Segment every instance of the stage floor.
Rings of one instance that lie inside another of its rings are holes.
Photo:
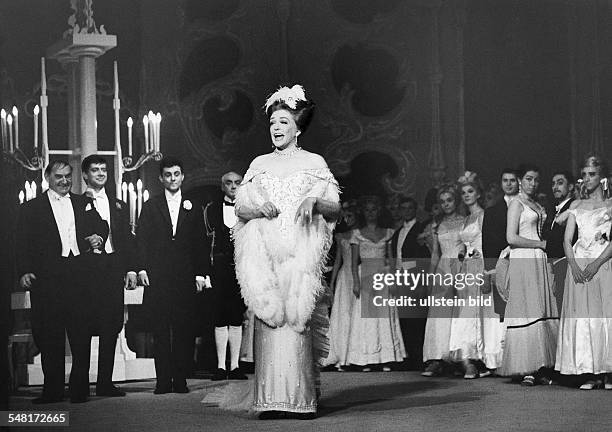
[[[215,408],[205,407],[200,403],[207,388],[217,385],[208,380],[189,379],[190,394],[156,395],[152,393],[154,380],[124,383],[120,385],[129,394],[123,398],[103,398],[93,397],[86,404],[71,404],[67,401],[50,405],[32,405],[30,400],[39,394],[40,387],[22,387],[11,399],[11,410],[47,410],[70,411],[70,431],[204,431],[289,431],[293,432],[319,430],[326,431],[437,431],[441,432],[478,431],[563,431],[610,430],[612,423],[612,391],[597,390],[585,391],[559,386],[542,386],[525,388],[504,378],[483,378],[475,380],[465,380],[461,378],[423,378],[416,372],[326,372],[322,374],[323,396],[320,417],[312,421],[286,420],[265,421],[233,415]],[[43,430],[30,427],[28,431]]]

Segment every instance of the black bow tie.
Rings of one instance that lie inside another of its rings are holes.
[[[233,202],[224,201],[224,205],[231,206],[235,206],[235,203]]]

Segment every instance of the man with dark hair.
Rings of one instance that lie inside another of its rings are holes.
[[[166,157],[161,161],[159,179],[164,188],[164,194],[151,198],[144,204],[137,226],[136,235],[138,258],[139,279],[145,290],[143,305],[151,323],[154,336],[154,352],[157,383],[154,394],[162,394],[172,392],[185,393],[189,391],[186,382],[192,364],[195,338],[194,327],[196,292],[202,290],[205,284],[203,275],[208,274],[208,258],[205,251],[205,233],[202,208],[183,197],[181,188],[184,178],[183,165],[178,159]]]
[[[554,198],[556,202],[554,213],[550,213],[546,221],[544,229],[544,238],[547,242],[546,247],[546,252],[548,257],[552,262],[555,279],[555,295],[557,299],[558,309],[560,312],[562,304],[565,278],[567,271],[567,261],[563,245],[564,241],[565,227],[565,219],[562,221],[557,221],[557,217],[567,211],[574,199],[574,178],[570,172],[566,171],[556,171],[552,178],[552,190]],[[574,234],[572,244],[576,242],[577,238],[577,229]]]
[[[109,227],[109,235],[100,253],[88,256],[88,267],[92,276],[87,288],[90,302],[90,333],[99,335],[98,369],[96,391],[97,396],[125,396],[125,392],[112,384],[112,378],[117,337],[123,326],[124,304],[123,288],[134,289],[136,285],[136,273],[131,270],[131,260],[132,238],[129,222],[129,210],[124,202],[114,197],[107,196],[105,188],[108,178],[106,159],[98,155],[90,155],[83,160],[81,166],[82,175],[87,187],[85,194],[92,198],[97,211]]]
[[[425,225],[416,219],[418,205],[415,199],[403,196],[399,198],[399,209],[402,219],[402,225],[394,234],[391,240],[391,253],[396,262],[397,269],[415,272],[425,268],[424,259],[429,258],[430,254],[428,249],[424,244],[420,244],[418,240],[419,235],[423,232]],[[400,315],[402,334],[410,363],[412,369],[420,370],[422,366],[422,349],[423,345],[426,319],[426,310],[423,315],[418,314],[408,317]],[[404,294],[416,297],[426,297],[423,287],[412,287],[412,292]]]
[[[42,397],[34,399],[32,403],[53,403],[63,400],[65,370],[64,363],[66,330],[72,353],[72,367],[69,384],[71,403],[86,402],[89,395],[89,372],[90,336],[88,331],[87,300],[84,294],[93,279],[87,273],[84,257],[104,245],[108,232],[108,225],[101,219],[90,198],[70,193],[72,182],[72,167],[65,162],[57,161],[51,163],[44,172],[50,189],[22,206],[17,232],[18,246],[18,271],[21,287],[30,290],[32,331],[35,342],[41,353],[44,378]]]
[[[486,209],[484,214],[482,230],[482,242],[486,274],[492,275],[494,269],[498,258],[500,254],[508,245],[506,238],[507,212],[509,202],[518,194],[519,188],[518,177],[517,173],[514,169],[504,168],[501,174],[501,186],[504,193],[504,198],[495,205]],[[503,320],[505,303],[496,290],[493,285],[494,278],[489,276],[490,284],[493,288],[493,294],[495,310]]]
[[[207,235],[210,241],[208,255],[211,269],[213,310],[215,331],[215,341],[218,365],[212,380],[239,379],[248,379],[239,368],[239,361],[242,338],[242,324],[245,307],[236,278],[234,259],[234,248],[231,239],[231,230],[238,220],[234,211],[234,205],[237,189],[242,180],[242,176],[234,172],[226,172],[221,179],[221,188],[224,194],[223,199],[209,203],[204,211],[204,215]],[[226,371],[226,354],[229,341],[230,352],[230,370]]]

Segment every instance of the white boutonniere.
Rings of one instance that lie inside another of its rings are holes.
[[[186,211],[190,211],[192,208],[192,204],[190,200],[185,200],[183,203],[183,207]]]
[[[122,205],[121,202],[116,202],[116,207],[119,211],[120,210],[122,209]]]
[[[92,207],[91,203],[87,203],[85,210],[85,211],[89,211],[92,210]]]

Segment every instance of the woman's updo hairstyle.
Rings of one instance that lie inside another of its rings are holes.
[[[581,167],[581,168],[588,167],[593,167],[599,169],[599,173],[601,178],[607,178],[609,175],[608,167],[605,161],[598,155],[590,154],[585,159]]]
[[[484,194],[484,189],[480,180],[475,172],[470,171],[466,171],[463,175],[458,178],[457,182],[460,190],[464,186],[472,186],[477,192],[480,196],[482,198]]]
[[[590,167],[597,168],[599,172],[604,198],[607,199],[612,195],[608,181],[609,173],[608,167],[605,161],[599,155],[591,154],[587,156],[582,164],[581,169],[586,167]],[[589,195],[585,185],[581,179],[578,180],[579,186],[579,195],[581,199],[586,199]]]
[[[517,175],[519,179],[523,178],[527,172],[531,171],[535,172],[540,173],[540,171],[539,167],[533,164],[527,163],[520,165],[517,170]]]
[[[455,204],[457,207],[460,201],[459,191],[457,185],[456,185],[452,183],[446,183],[439,187],[437,193],[437,198],[438,202],[439,202],[442,195],[445,194],[451,194],[455,200]]]
[[[307,99],[303,87],[297,84],[290,88],[286,87],[280,88],[268,98],[264,107],[267,116],[269,119],[274,111],[285,110],[291,113],[300,132],[304,133],[310,124],[314,114],[315,104],[313,101]]]

